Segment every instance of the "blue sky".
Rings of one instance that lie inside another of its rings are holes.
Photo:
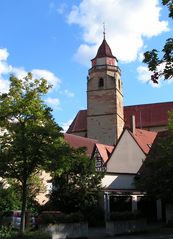
[[[106,39],[111,48],[113,53],[118,59],[122,74],[124,98],[124,105],[130,105],[150,103],[172,101],[173,97],[172,91],[173,87],[172,81],[166,82],[162,81],[159,86],[151,84],[146,66],[142,64],[142,54],[147,50],[155,48],[160,49],[167,38],[173,35],[173,26],[171,21],[168,17],[167,9],[160,4],[158,0],[69,0],[1,0],[0,5],[0,93],[8,91],[8,78],[11,73],[16,75],[22,78],[28,71],[32,72],[35,77],[44,77],[54,86],[46,97],[46,101],[53,109],[53,114],[57,123],[65,128],[71,121],[79,110],[86,108],[86,81],[88,70],[91,65],[89,60],[96,56],[96,52],[103,39],[103,22],[105,22],[106,30]]]

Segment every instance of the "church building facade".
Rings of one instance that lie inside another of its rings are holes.
[[[123,106],[123,93],[121,77],[121,71],[118,65],[118,60],[112,53],[111,49],[104,36],[104,38],[99,48],[95,57],[91,60],[92,66],[88,71],[87,84],[87,110],[80,110],[67,131],[67,133],[98,140],[99,143],[110,145],[115,145],[121,134],[124,128],[131,128],[131,116],[134,115],[135,119],[136,128],[157,132],[166,130],[168,123],[168,111],[173,109],[173,102],[168,102],[147,104],[127,106]]]

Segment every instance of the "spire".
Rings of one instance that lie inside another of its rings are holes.
[[[105,39],[105,32],[103,32],[104,36],[104,37],[103,41],[98,50],[95,58],[101,58],[106,57],[115,58],[112,53],[111,49],[108,44],[106,40]]]
[[[96,57],[94,59],[98,58],[102,58],[107,57],[116,59],[117,58],[113,56],[111,49],[107,42],[105,38],[106,33],[105,32],[105,23],[103,23],[103,39],[102,43],[99,48],[97,52]]]

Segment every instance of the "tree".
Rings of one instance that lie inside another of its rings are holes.
[[[22,189],[21,227],[21,231],[24,231],[25,227],[25,213],[27,204],[29,181],[33,174],[38,172],[45,164],[48,161],[52,159],[56,156],[55,152],[59,146],[61,133],[60,132],[61,128],[56,124],[51,114],[51,109],[44,104],[42,98],[48,91],[50,87],[45,79],[33,79],[32,73],[28,73],[23,79],[19,79],[14,76],[10,76],[10,85],[8,93],[0,94],[0,127],[1,131],[0,138],[0,176],[4,178],[12,178],[18,181]]]
[[[143,62],[148,64],[148,70],[152,72],[151,79],[153,82],[158,84],[159,80],[159,79],[163,77],[166,80],[173,78],[173,38],[168,38],[170,39],[167,39],[163,47],[161,56],[159,56],[159,51],[155,49],[148,51],[144,53],[144,58]],[[169,17],[172,18],[173,18],[173,0],[162,0],[163,5],[167,6],[169,11]]]
[[[63,164],[64,166],[63,171],[57,171],[58,173],[55,172],[55,176],[53,178],[53,188],[52,193],[50,198],[52,209],[60,210],[68,213],[81,211],[85,214],[98,205],[98,200],[99,194],[101,190],[101,180],[104,175],[101,173],[95,171],[95,162],[87,157],[84,148],[75,149],[71,148],[66,144],[66,153],[61,155],[65,156],[61,159],[65,162]]]
[[[21,203],[20,196],[16,188],[16,187],[11,186],[7,187],[4,187],[3,183],[0,183],[0,211],[3,212],[1,211],[6,211],[13,210],[15,207],[15,209],[19,209],[21,207]]]
[[[147,192],[148,195],[154,197],[158,199],[162,199],[168,202],[173,200],[173,190],[172,192],[173,184],[173,173],[172,175],[173,169],[173,131],[169,130],[164,132],[159,132],[157,136],[149,153],[149,154],[144,162],[139,174],[136,178],[136,185],[138,189],[144,192]]]

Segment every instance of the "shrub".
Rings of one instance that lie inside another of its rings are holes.
[[[37,231],[35,232],[27,232],[20,234],[22,233],[17,233],[17,234],[12,236],[12,237],[9,238],[12,239],[50,239],[52,238],[51,235],[47,234],[49,233]]]
[[[91,210],[89,214],[87,216],[88,225],[91,227],[101,227],[105,225],[105,216],[104,209],[100,208],[96,208],[92,210]]]
[[[12,228],[8,226],[0,226],[0,239],[11,239],[12,235]]]
[[[77,213],[66,214],[60,213],[62,214],[53,214],[49,213],[51,214],[45,213],[47,214],[41,214],[39,218],[39,223],[43,225],[60,223],[71,223],[80,222],[84,221],[84,217],[81,213],[77,212]]]
[[[110,220],[113,221],[120,221],[131,220],[135,220],[141,218],[142,218],[142,214],[139,212],[134,212],[126,211],[124,212],[112,212],[110,215]]]

